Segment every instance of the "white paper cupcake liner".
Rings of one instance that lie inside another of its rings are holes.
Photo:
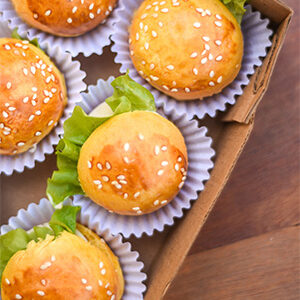
[[[250,75],[254,74],[256,66],[261,66],[262,62],[262,58],[266,56],[267,52],[267,48],[271,46],[270,38],[272,34],[271,30],[267,28],[269,20],[262,17],[259,12],[254,12],[249,4],[246,6],[247,10],[245,14],[241,25],[244,39],[244,53],[241,70],[235,80],[228,86],[223,89],[221,93],[206,98],[202,100],[184,101],[178,101],[173,98],[166,95],[156,89],[146,82],[137,72],[132,62],[130,57],[128,40],[129,36],[128,30],[135,10],[139,7],[143,0],[120,0],[120,5],[126,2],[126,8],[117,12],[119,21],[114,24],[115,32],[110,39],[115,43],[112,47],[112,51],[117,53],[115,58],[115,62],[121,64],[120,72],[124,73],[129,69],[129,74],[133,79],[146,87],[155,96],[155,100],[158,106],[164,108],[165,112],[176,110],[178,114],[187,114],[188,118],[192,119],[195,114],[200,120],[207,114],[211,117],[215,117],[218,111],[225,111],[227,103],[233,105],[236,101],[236,97],[243,93],[243,86],[248,85]]]
[[[117,17],[118,13],[121,9],[120,5],[117,5],[112,12],[107,18],[105,23],[99,25],[92,30],[82,35],[75,37],[59,37],[42,31],[32,27],[23,21],[16,12],[10,0],[0,0],[0,14],[2,13],[3,19],[9,21],[9,25],[10,29],[18,28],[18,32],[23,38],[28,37],[29,39],[38,38],[41,46],[45,48],[51,45],[51,47],[58,47],[65,51],[70,52],[73,57],[81,53],[87,57],[94,53],[101,55],[104,47],[110,45],[111,42],[110,37],[114,31],[113,25],[118,21]]]
[[[131,250],[131,244],[128,242],[123,242],[121,235],[112,236],[108,230],[103,230],[100,223],[94,218],[93,218],[82,209],[78,218],[78,222],[95,231],[98,235],[102,237],[118,258],[122,269],[125,282],[124,294],[121,300],[139,300],[143,299],[143,293],[146,289],[146,288],[142,281],[146,280],[146,274],[141,271],[145,265],[142,262],[138,261],[139,253]],[[2,235],[17,228],[23,228],[24,230],[28,230],[37,225],[43,224],[49,221],[54,211],[53,207],[47,199],[41,199],[39,204],[31,203],[26,210],[24,209],[20,209],[15,217],[11,217],[8,222],[8,225],[2,225],[0,229]]]
[[[112,234],[122,233],[127,238],[132,235],[139,237],[144,233],[148,235],[152,235],[154,230],[163,231],[165,225],[173,225],[175,218],[183,217],[183,209],[189,209],[191,206],[191,200],[195,200],[199,197],[197,192],[204,190],[204,181],[208,180],[210,176],[209,171],[213,166],[212,158],[215,152],[211,147],[212,139],[206,136],[207,128],[205,127],[198,128],[198,124],[195,120],[190,122],[185,114],[179,115],[174,111],[165,114],[161,108],[158,112],[165,116],[179,128],[184,137],[187,146],[189,163],[186,182],[179,193],[169,204],[150,214],[139,216],[124,216],[110,212],[83,196],[77,194],[74,198],[74,204],[81,206],[86,215],[90,215],[93,219],[97,220],[103,229],[109,229]],[[107,81],[99,80],[96,86],[90,86],[87,93],[82,94],[82,102],[80,105],[86,113],[90,113],[94,108],[104,101],[108,97],[112,95],[113,91],[111,84],[114,78],[110,77]]]
[[[0,174],[3,173],[10,176],[14,171],[23,172],[25,167],[30,169],[34,167],[36,161],[41,162],[45,160],[45,155],[50,154],[54,152],[54,146],[59,142],[59,135],[63,133],[63,123],[72,113],[76,103],[82,99],[80,93],[87,87],[83,80],[87,74],[80,70],[80,63],[76,61],[72,61],[71,55],[63,51],[57,47],[52,47],[48,46],[43,49],[55,64],[65,77],[67,89],[68,103],[64,110],[64,113],[57,125],[48,135],[33,148],[21,154],[11,156],[7,155],[0,155]],[[0,37],[11,37],[11,31],[7,26],[7,22],[0,22]]]

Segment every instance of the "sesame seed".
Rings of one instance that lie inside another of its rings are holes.
[[[20,294],[16,294],[15,297],[15,299],[22,299],[23,298]]]
[[[23,70],[24,75],[27,76],[28,75],[28,71],[25,67]]]
[[[115,300],[115,295],[112,295],[111,299],[109,300]]]
[[[50,16],[51,12],[51,10],[47,10],[45,13],[46,16]]]
[[[127,152],[128,151],[130,147],[129,143],[125,143],[124,146],[124,150]]]
[[[87,282],[88,281],[84,278],[81,279],[81,280],[83,284],[86,284]]]
[[[89,14],[90,19],[94,19],[94,14],[92,13]]]
[[[136,211],[140,210],[140,207],[133,207],[132,210]]]
[[[101,183],[101,181],[99,180],[94,180],[93,183],[97,185],[100,185]]]
[[[139,132],[138,137],[140,140],[144,140],[144,136],[140,133]]]
[[[207,62],[207,58],[206,57],[202,59],[201,60],[201,64],[205,64]]]
[[[108,282],[105,286],[106,290],[108,288],[110,284]]]
[[[209,60],[213,60],[213,55],[210,53],[208,57]]]
[[[125,178],[125,176],[123,175],[119,175],[118,174],[117,179],[122,180],[126,179]]]
[[[111,164],[108,162],[105,163],[106,169],[110,170],[111,168]]]
[[[166,68],[169,70],[174,70],[174,66],[172,65],[168,65]]]
[[[223,57],[220,55],[216,57],[216,61],[221,61]]]
[[[123,198],[126,199],[128,198],[128,194],[126,193],[124,193]]]
[[[77,6],[74,6],[72,10],[72,13],[75,13],[77,10]]]
[[[5,277],[5,281],[7,285],[10,285],[10,281],[6,278]]]
[[[175,170],[178,171],[179,171],[179,166],[176,162],[175,166]]]
[[[13,111],[17,109],[14,107],[9,107],[8,109],[9,111]]]
[[[89,10],[92,10],[94,6],[94,3],[91,3],[89,6]]]
[[[174,88],[170,90],[172,91],[170,92],[178,92],[178,89]]]
[[[86,286],[86,290],[91,291],[92,290],[92,286]]]
[[[217,14],[215,15],[217,19],[221,20],[222,19],[220,15]]]
[[[45,294],[45,292],[40,290],[36,292],[38,293],[37,294],[41,296],[44,296]]]
[[[30,115],[30,118],[29,116],[28,121],[32,121],[34,119],[34,115]]]
[[[103,284],[101,280],[98,280],[98,283],[100,287],[103,285]]]
[[[197,52],[193,52],[190,56],[191,58],[195,58],[199,55],[198,54]]]
[[[129,164],[129,160],[128,157],[124,157],[123,159],[125,163]]]
[[[110,295],[108,296],[112,295],[112,292],[108,290],[107,293],[107,295]]]
[[[161,27],[163,27],[163,23],[162,22],[158,22],[159,27],[163,28]]]
[[[5,45],[5,48],[6,50],[10,50],[11,48],[9,45]]]
[[[210,41],[210,38],[206,36],[203,36],[202,39],[207,42]]]
[[[17,145],[18,146],[20,147],[25,145],[25,143],[23,142],[18,142]]]
[[[15,46],[18,47],[22,47],[22,44],[20,43],[16,43]]]
[[[168,161],[162,161],[161,164],[161,166],[167,166],[168,165]]]
[[[46,269],[52,265],[51,262],[45,262],[44,264],[40,266],[41,271],[42,270],[45,270]]]
[[[185,90],[186,93],[189,93],[190,91],[190,89],[186,87]]]
[[[164,171],[165,170],[160,169],[157,173],[158,177],[159,176],[163,175]]]
[[[167,200],[163,200],[162,202],[161,200],[161,204],[166,204],[167,202]]]
[[[200,22],[196,22],[192,25],[196,28],[200,28],[201,24]]]
[[[144,45],[144,47],[147,51],[149,48],[149,43],[147,41]]]
[[[150,74],[150,78],[154,81],[158,81],[159,79],[159,77],[151,75]]]
[[[142,15],[141,18],[142,19],[144,19],[149,15],[146,13]]]
[[[201,54],[201,55],[205,55],[205,54],[207,51],[208,50],[203,50]]]
[[[219,40],[215,40],[215,44],[219,46],[223,43]]]
[[[157,155],[158,155],[160,151],[160,149],[158,145],[156,145],[154,151],[156,156]]]
[[[67,21],[67,23],[71,24],[72,22],[72,18],[68,18]]]
[[[161,149],[163,151],[167,151],[167,146],[162,146]]]
[[[168,12],[168,8],[164,8],[160,10],[162,11],[160,12],[167,13]]]
[[[178,186],[179,190],[180,189],[183,187],[184,183],[183,180]]]
[[[158,36],[157,35],[156,31],[152,31],[152,35],[154,38]]]
[[[210,10],[207,9],[205,10],[206,14],[210,16],[211,14]]]
[[[88,168],[91,169],[92,168],[92,164],[91,161],[87,161]]]
[[[193,68],[193,73],[196,75],[198,75],[198,70],[195,68]]]
[[[7,82],[6,87],[8,88],[6,89],[10,89],[12,85],[11,82]]]
[[[215,86],[215,83],[212,81],[210,81],[209,84],[209,86]]]
[[[34,13],[33,15],[34,19],[38,19],[38,14]]]
[[[97,14],[100,14],[101,13],[101,9],[99,7],[97,10]]]
[[[109,177],[107,176],[102,176],[102,178],[104,182],[108,182],[109,181]]]
[[[161,86],[166,90],[168,91],[169,89],[169,87],[165,85]]]
[[[218,76],[217,82],[220,83],[221,83],[223,78],[222,77],[221,75],[219,78]]]
[[[47,96],[43,101],[45,104],[49,102],[50,100],[49,96],[48,98]]]
[[[214,22],[217,27],[221,27],[222,25],[223,24],[219,21],[216,21]]]
[[[213,78],[215,74],[213,70],[211,70],[209,74],[210,77]]]
[[[46,280],[42,279],[41,282],[41,283],[44,287],[46,284]]]
[[[106,271],[105,269],[102,269],[101,272],[102,275],[105,275]]]
[[[140,192],[136,192],[134,195],[134,198],[137,198],[140,194]]]
[[[196,11],[200,13],[202,13],[204,10],[201,8],[196,8]]]
[[[5,111],[3,111],[2,114],[4,118],[7,118],[8,117],[8,113]]]
[[[35,136],[40,136],[42,133],[39,131],[38,130],[35,134]]]
[[[36,72],[36,68],[33,66],[32,65],[30,69],[32,74],[35,74]]]
[[[152,203],[156,206],[159,204],[159,200],[156,200]]]

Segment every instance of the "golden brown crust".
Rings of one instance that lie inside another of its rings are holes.
[[[140,75],[156,88],[169,95],[179,100],[201,99],[219,92],[226,86],[233,81],[240,69],[243,52],[243,36],[239,25],[236,20],[226,7],[218,0],[167,0],[163,1],[145,0],[135,14],[130,29],[130,49],[132,61]]]
[[[99,24],[104,21],[111,12],[116,4],[118,0],[71,0],[73,1],[66,0],[62,1],[58,0],[38,0],[40,1],[32,0],[12,0],[15,8],[19,16],[30,25],[43,31],[60,36],[78,36],[94,28]]]
[[[184,139],[178,128],[172,123],[156,113],[143,111],[136,111],[119,115],[112,118],[95,130],[84,144],[81,150],[78,165],[78,172],[81,185],[87,196],[100,205],[113,212],[126,215],[139,215],[152,212],[165,205],[171,201],[181,188],[185,180],[188,161]]]
[[[0,41],[0,93],[1,97],[0,102],[0,154],[10,155],[25,152],[33,145],[39,142],[51,131],[58,121],[62,114],[67,101],[67,95],[65,83],[63,76],[46,54],[36,47],[25,41],[14,39],[1,38]]]
[[[49,235],[45,240],[36,243],[30,242],[26,250],[18,251],[9,261],[3,272],[1,286],[2,300],[19,299],[29,300],[33,299],[66,300],[73,299],[83,300],[87,299],[120,300],[122,296],[123,286],[120,265],[116,268],[113,262],[116,258],[104,241],[96,238],[92,232],[86,228],[79,226],[79,230],[86,236],[92,236],[94,243],[89,243],[75,235],[64,231],[57,239]]]

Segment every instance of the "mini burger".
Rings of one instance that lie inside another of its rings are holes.
[[[58,1],[38,0],[40,1],[32,0],[11,0],[17,13],[20,17],[22,19],[31,26],[54,35],[68,37],[76,36],[84,34],[86,32],[91,30],[101,23],[105,21],[112,11],[118,0],[70,0]]]
[[[1,263],[0,268],[2,300],[21,299],[48,299],[52,300],[69,299],[88,300],[92,299],[111,300],[121,300],[124,288],[124,281],[121,268],[117,258],[103,240],[90,230],[82,225],[76,224],[76,217],[79,207],[66,206],[59,210],[55,211],[49,223],[35,227],[27,232],[22,229],[13,230],[0,237]]]
[[[49,134],[60,118],[67,102],[67,95],[65,81],[63,76],[47,55],[39,48],[25,40],[9,38],[0,38],[0,146],[0,155],[9,155],[18,154],[26,151],[31,147],[41,141],[45,136]]]
[[[145,0],[135,13],[129,31],[130,54],[133,64],[140,75],[155,88],[178,100],[185,100],[200,99],[218,93],[233,81],[240,70],[243,53],[243,36],[239,23],[244,12],[244,0],[167,0],[163,1]],[[222,3],[226,3],[227,7]]]
[[[52,178],[48,181],[47,194],[51,202],[57,205],[73,194],[83,194],[99,205],[114,213],[135,216],[150,213],[169,203],[181,189],[184,184],[186,178],[188,163],[187,151],[184,139],[178,128],[171,122],[155,112],[154,98],[149,91],[130,79],[127,74],[114,80],[112,84],[115,90],[113,96],[107,99],[105,103],[94,110],[90,116],[86,115],[80,107],[76,107],[71,118],[64,123],[64,137],[60,142],[57,149],[57,162],[59,170],[54,172]]]

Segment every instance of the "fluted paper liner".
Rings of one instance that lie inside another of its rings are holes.
[[[54,146],[59,142],[59,135],[63,134],[63,123],[72,113],[76,103],[81,100],[80,92],[86,89],[86,85],[83,81],[86,75],[83,71],[80,70],[80,63],[76,61],[72,61],[71,55],[56,47],[47,46],[43,49],[55,64],[64,76],[66,82],[68,102],[64,110],[64,112],[57,125],[52,131],[33,148],[21,154],[9,156],[10,155],[0,155],[0,174],[3,173],[10,176],[14,171],[23,172],[25,167],[30,168],[34,168],[36,161],[41,162],[45,160],[45,155],[50,154],[54,152]],[[7,22],[0,22],[0,37],[11,37],[11,32],[7,26]]]
[[[101,55],[104,47],[110,45],[111,42],[110,37],[113,32],[113,24],[117,22],[117,12],[121,9],[119,5],[116,6],[109,16],[105,19],[105,23],[99,25],[92,30],[82,35],[74,37],[59,37],[32,27],[21,19],[16,12],[11,1],[9,0],[0,0],[0,14],[2,13],[2,18],[8,21],[10,29],[18,28],[18,32],[22,37],[31,39],[38,38],[42,48],[50,47],[59,47],[63,51],[70,52],[73,57],[74,57],[81,53],[87,57],[94,53]]]
[[[249,4],[246,6],[247,10],[243,18],[241,26],[244,39],[244,53],[241,70],[236,78],[230,85],[226,87],[218,94],[200,100],[178,101],[171,97],[166,95],[153,87],[144,80],[139,74],[135,68],[131,60],[129,50],[129,35],[128,30],[135,10],[139,7],[143,0],[120,0],[120,5],[126,8],[117,12],[118,21],[114,25],[115,30],[112,39],[115,44],[112,47],[112,51],[117,53],[115,58],[115,62],[121,64],[120,72],[124,73],[129,69],[129,74],[133,79],[149,89],[154,96],[156,102],[159,107],[163,107],[165,112],[170,112],[175,109],[178,114],[186,114],[188,119],[192,119],[195,114],[200,120],[207,114],[211,117],[215,117],[218,111],[225,111],[229,104],[232,105],[236,103],[236,97],[243,94],[243,87],[249,83],[251,75],[255,73],[255,67],[262,65],[262,58],[266,56],[267,52],[267,47],[271,46],[270,38],[272,34],[271,30],[267,28],[269,20],[262,17],[258,11],[254,12]]]
[[[174,111],[166,113],[161,109],[157,112],[166,117],[176,125],[180,130],[184,137],[188,152],[189,165],[188,167],[187,178],[183,187],[175,198],[169,204],[150,214],[139,216],[124,216],[112,213],[83,196],[77,194],[74,198],[74,204],[82,206],[83,211],[92,218],[98,221],[103,229],[109,229],[112,234],[122,233],[126,238],[132,235],[139,237],[144,233],[148,235],[152,235],[154,230],[163,231],[165,225],[173,225],[175,218],[183,217],[183,209],[189,209],[191,206],[191,200],[196,200],[198,197],[198,192],[204,190],[204,181],[208,180],[210,176],[208,171],[213,167],[213,163],[211,159],[215,152],[211,147],[212,139],[206,136],[207,128],[205,127],[198,128],[198,124],[195,120],[189,121],[186,114],[180,115]],[[97,106],[113,93],[113,89],[110,83],[115,79],[111,76],[107,81],[99,80],[96,86],[90,86],[87,93],[82,93],[82,102],[80,105],[86,113],[89,113]]]
[[[139,300],[143,299],[143,293],[146,289],[145,285],[142,283],[146,278],[146,274],[141,271],[144,265],[142,262],[138,261],[139,253],[131,250],[131,244],[128,242],[123,242],[121,235],[111,235],[108,230],[104,230],[99,222],[88,214],[82,209],[78,218],[78,222],[93,230],[104,239],[114,253],[118,257],[122,269],[125,282],[124,294],[121,300]],[[23,228],[24,230],[28,230],[37,225],[43,224],[49,221],[54,211],[53,207],[47,199],[41,199],[39,204],[31,203],[27,209],[20,209],[15,217],[11,217],[8,222],[8,225],[2,225],[0,229],[1,235],[17,228]]]

